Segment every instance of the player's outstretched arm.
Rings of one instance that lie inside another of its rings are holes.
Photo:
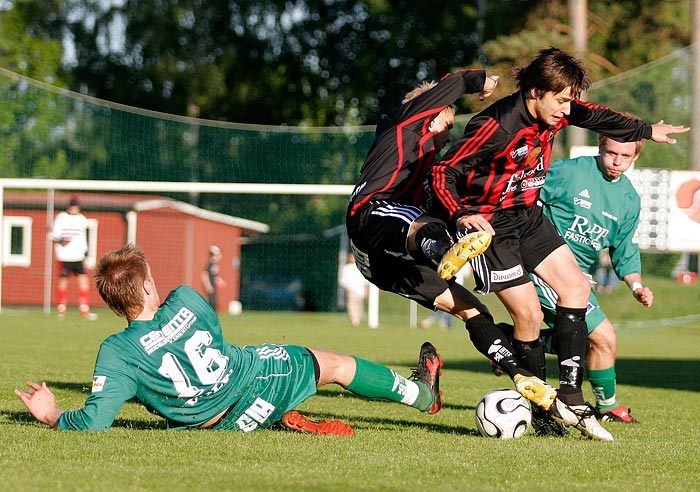
[[[661,120],[657,123],[652,125],[652,135],[651,140],[659,143],[676,144],[676,139],[669,137],[669,135],[684,133],[688,132],[691,128],[680,125],[673,125],[665,124],[663,120]]]
[[[14,390],[15,395],[23,402],[30,412],[37,420],[55,429],[58,425],[58,421],[63,411],[56,407],[56,397],[43,381],[41,385],[31,381],[26,384],[33,389],[26,391],[21,391],[17,389]]]

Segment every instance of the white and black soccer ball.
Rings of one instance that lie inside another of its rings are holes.
[[[530,426],[532,417],[529,401],[515,390],[502,388],[490,391],[483,396],[476,407],[476,425],[483,436],[504,439],[518,438],[524,435]]]

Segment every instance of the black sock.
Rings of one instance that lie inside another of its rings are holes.
[[[465,326],[469,333],[470,339],[477,350],[498,365],[512,378],[517,374],[522,374],[529,376],[532,374],[520,366],[516,359],[515,350],[505,334],[495,325],[490,315],[480,314],[467,321]]]
[[[565,403],[573,405],[585,404],[581,387],[584,376],[584,364],[587,339],[587,326],[585,320],[586,308],[572,308],[557,306],[554,324],[554,347],[559,360],[559,371],[560,387],[558,391],[558,397]]]
[[[513,340],[513,345],[519,363],[522,367],[546,382],[546,364],[544,348],[539,337],[535,340],[526,342],[518,340]]]
[[[424,225],[415,233],[415,242],[425,258],[432,262],[437,266],[445,254],[454,243],[446,228],[440,224],[432,222]]]

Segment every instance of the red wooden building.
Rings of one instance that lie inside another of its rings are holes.
[[[5,191],[4,196],[2,258],[2,306],[17,305],[45,305],[47,295],[51,297],[51,307],[55,306],[55,291],[57,272],[49,232],[55,215],[66,208],[73,195],[79,198],[82,211],[89,221],[88,235],[89,251],[87,263],[90,267],[103,253],[116,249],[130,241],[144,248],[162,297],[178,285],[187,284],[203,293],[201,274],[207,264],[209,247],[216,244],[222,250],[221,275],[227,286],[218,290],[218,311],[225,311],[236,307],[240,293],[240,268],[241,246],[245,236],[268,232],[267,224],[209,211],[183,202],[156,196],[84,193],[75,194],[20,191]],[[69,285],[69,311],[77,308],[77,289],[74,279]],[[93,285],[91,289],[91,306],[105,306]]]

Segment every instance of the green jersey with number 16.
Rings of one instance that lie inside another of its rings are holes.
[[[641,264],[638,245],[634,237],[640,214],[640,198],[629,179],[624,174],[614,181],[607,181],[598,167],[596,157],[585,156],[573,159],[563,159],[552,163],[546,177],[546,181],[539,198],[543,205],[545,214],[550,218],[573,252],[580,267],[584,271],[595,265],[601,249],[609,247],[613,268],[620,278],[631,273],[641,273]]]
[[[226,343],[216,313],[205,299],[190,287],[181,286],[171,292],[151,321],[132,321],[125,330],[106,339],[101,345],[95,366],[91,393],[82,409],[62,413],[58,428],[78,430],[101,430],[109,428],[125,402],[135,398],[151,411],[165,418],[169,426],[176,428],[196,427],[208,421],[239,400],[244,388],[249,387],[263,365],[254,347],[240,347]]]

